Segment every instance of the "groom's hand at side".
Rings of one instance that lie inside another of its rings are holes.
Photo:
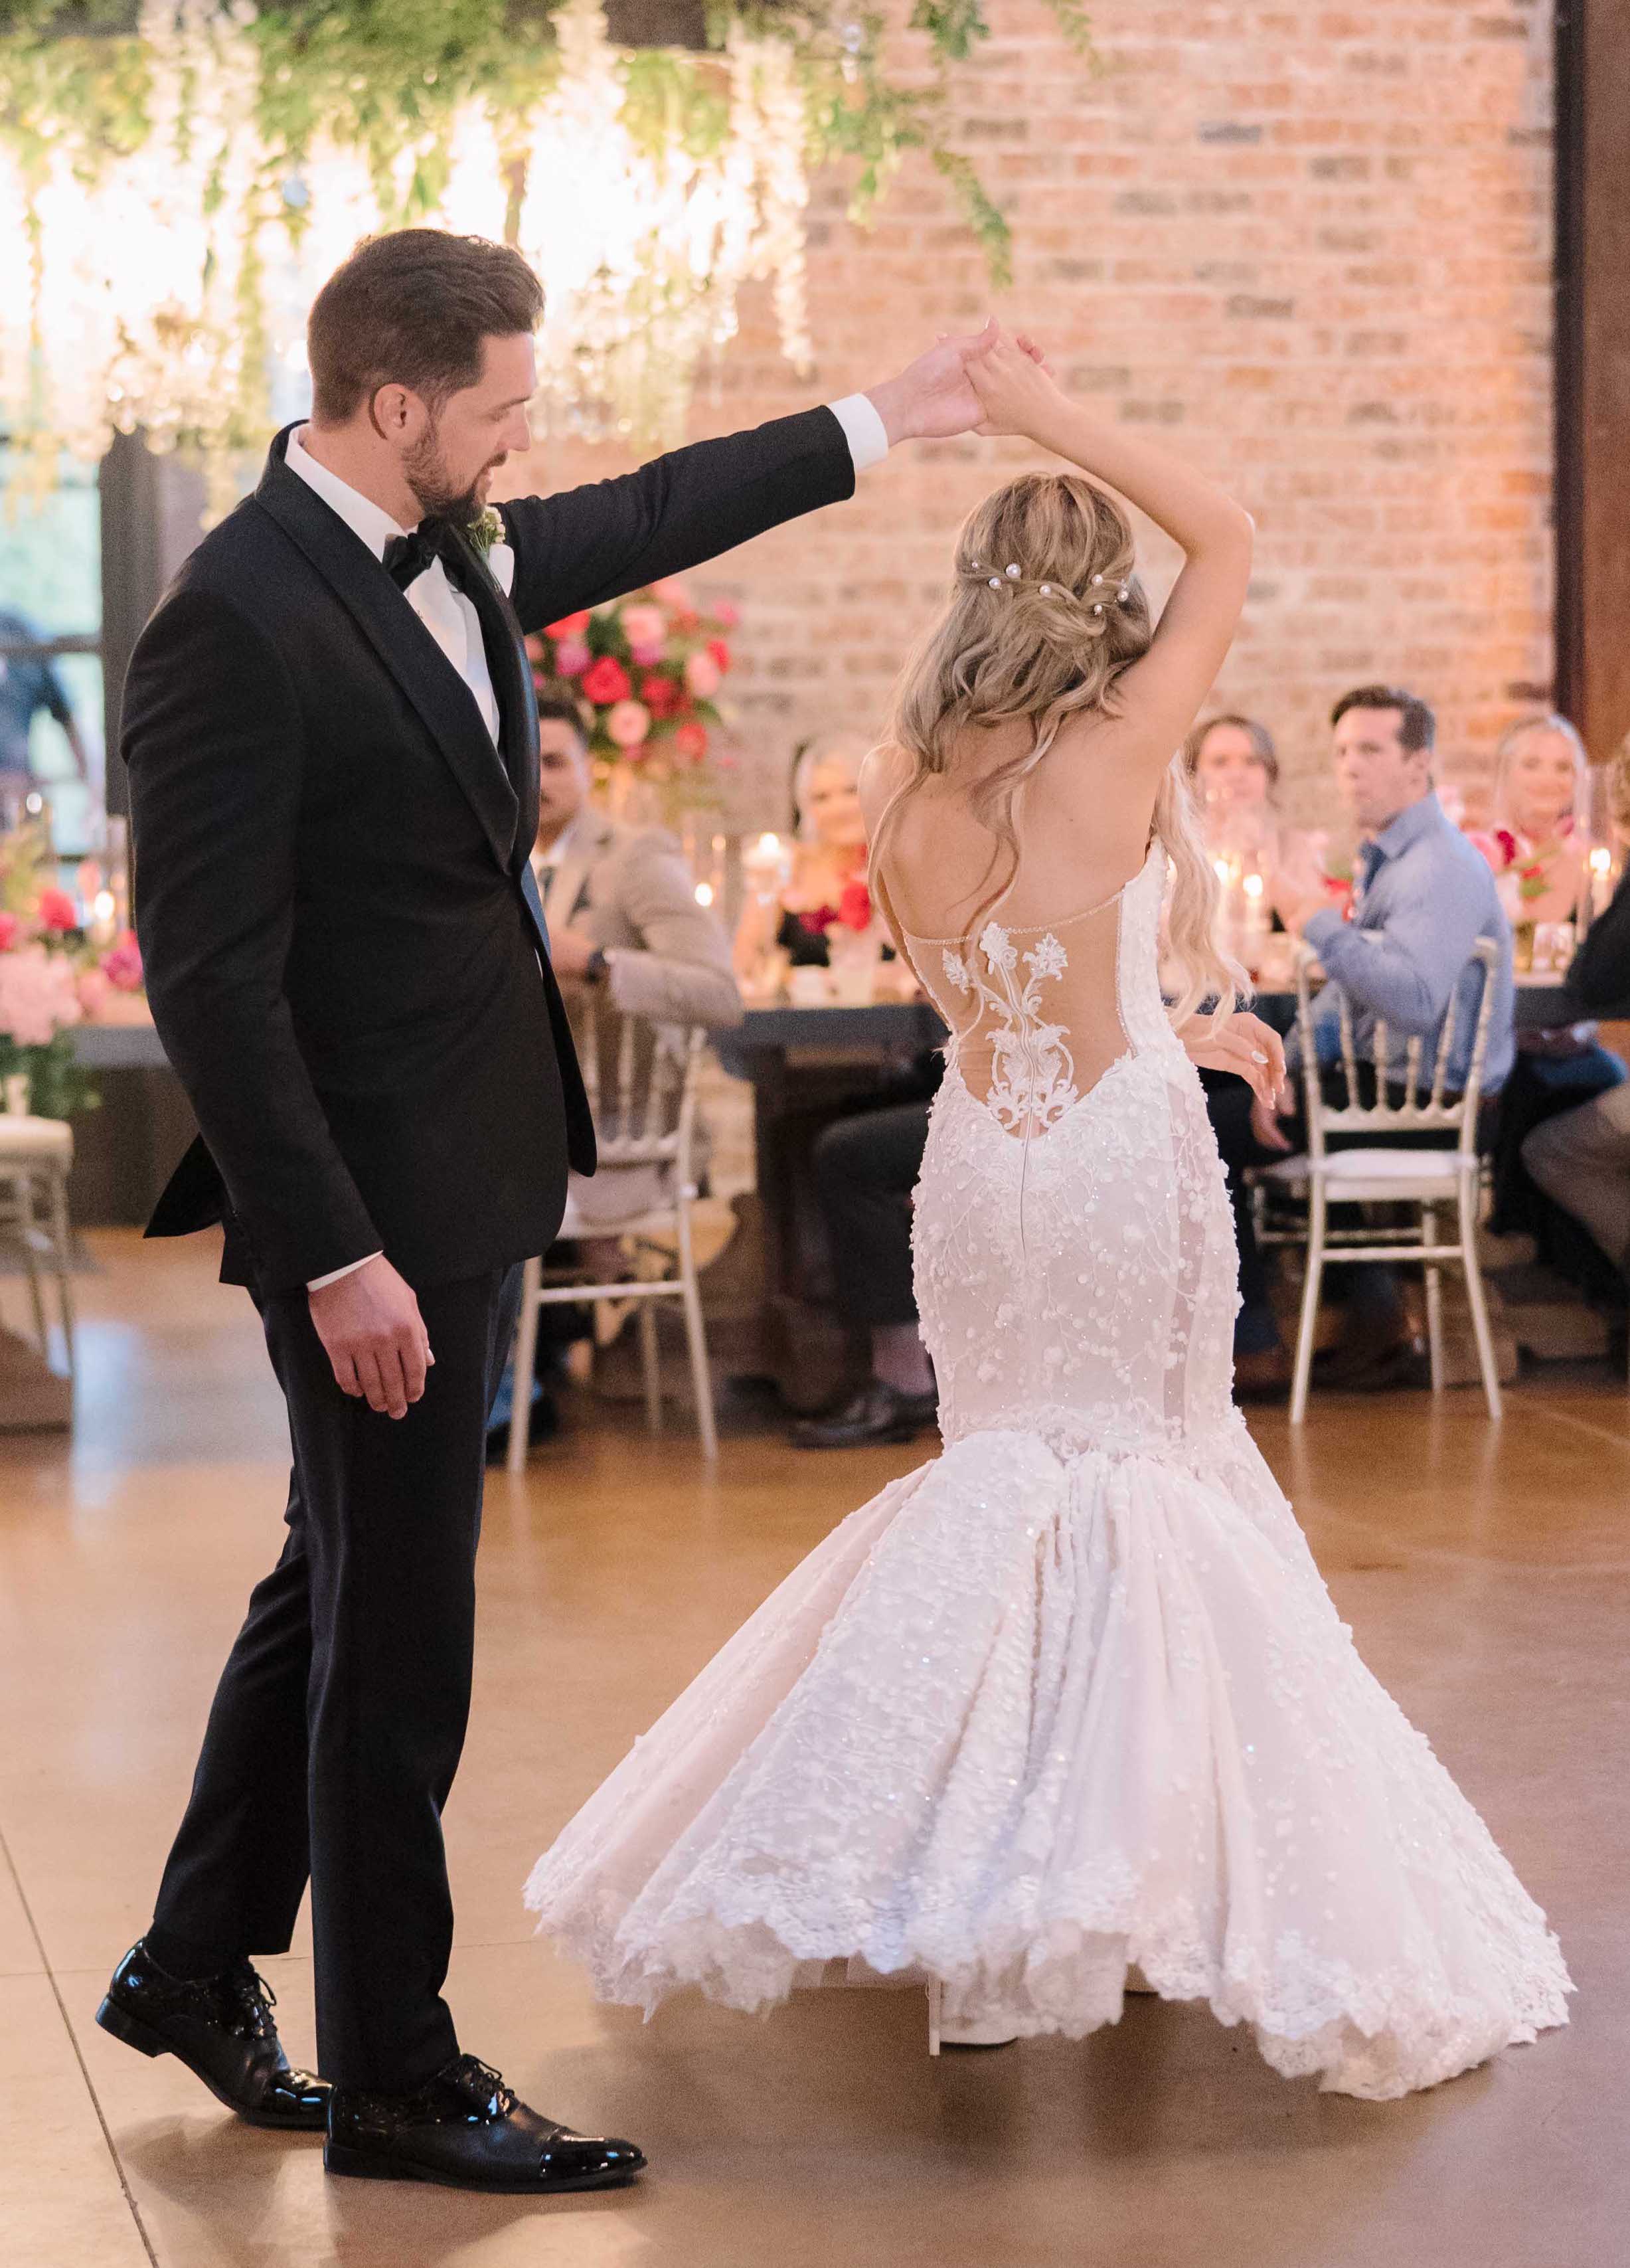
[[[330,1361],[336,1383],[348,1395],[366,1399],[371,1410],[400,1419],[423,1395],[428,1366],[434,1362],[415,1295],[406,1281],[383,1256],[377,1256],[341,1278],[307,1293],[312,1324]]]

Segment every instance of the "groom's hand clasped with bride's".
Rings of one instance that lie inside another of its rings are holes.
[[[942,335],[933,347],[914,359],[899,376],[868,390],[867,396],[881,417],[891,446],[913,438],[949,438],[982,429],[988,415],[974,377],[999,345],[1017,346],[1034,365],[1046,369],[1039,350],[1025,337],[1012,342],[993,317],[980,332],[970,335]]]

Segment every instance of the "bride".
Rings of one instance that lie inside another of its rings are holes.
[[[600,1996],[646,2009],[687,1985],[746,2010],[823,1980],[923,1984],[948,2043],[1090,2030],[1119,2016],[1127,1985],[1208,2004],[1223,2024],[1245,2023],[1276,2071],[1374,2100],[1433,2085],[1564,2019],[1569,1981],[1556,1942],[1470,1804],[1358,1658],[1292,1516],[1230,1399],[1236,1264],[1229,1204],[1193,1064],[1232,1067],[1265,1090],[1280,1079],[1278,1042],[1232,1006],[1231,974],[1210,944],[1213,882],[1173,758],[1226,653],[1247,585],[1252,522],[1197,473],[1073,406],[1023,342],[1002,339],[971,372],[993,433],[1022,435],[1082,469],[1021,476],[981,503],[961,530],[948,607],[904,674],[890,733],[863,776],[874,882],[896,936],[953,1034],[916,1200],[919,1310],[940,1386],[944,1453],[846,1519],[766,1602],[563,1830],[526,1888],[541,1927],[582,1958]],[[1186,563],[1153,628],[1124,511],[1098,481],[1134,502],[1178,542]],[[1167,990],[1164,1000],[1156,943],[1167,891]]]

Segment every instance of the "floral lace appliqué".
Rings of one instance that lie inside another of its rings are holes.
[[[991,1020],[992,1071],[986,1105],[1009,1133],[1034,1134],[1052,1127],[1080,1098],[1063,1026],[1043,1020],[1041,990],[1044,983],[1060,979],[1069,963],[1059,938],[1048,931],[1032,949],[1020,953],[1008,932],[993,921],[983,930],[977,947],[989,976],[961,955],[946,950],[942,961],[948,981],[966,998],[976,998]]]

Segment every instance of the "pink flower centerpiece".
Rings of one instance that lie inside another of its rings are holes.
[[[727,635],[739,621],[738,609],[723,601],[709,611],[696,606],[679,579],[670,578],[606,605],[562,618],[527,640],[538,682],[565,681],[593,712],[591,747],[603,784],[621,775],[650,782],[671,813],[717,802],[717,793],[709,761],[713,737],[724,720],[717,698],[732,659]]]
[[[10,1108],[26,1107],[40,1116],[66,1116],[93,1106],[98,1099],[74,1057],[68,1034],[73,1027],[101,1012],[113,994],[138,995],[142,988],[141,958],[135,937],[128,932],[104,951],[88,935],[77,899],[57,883],[55,850],[40,828],[27,825],[0,839],[0,1083]]]

